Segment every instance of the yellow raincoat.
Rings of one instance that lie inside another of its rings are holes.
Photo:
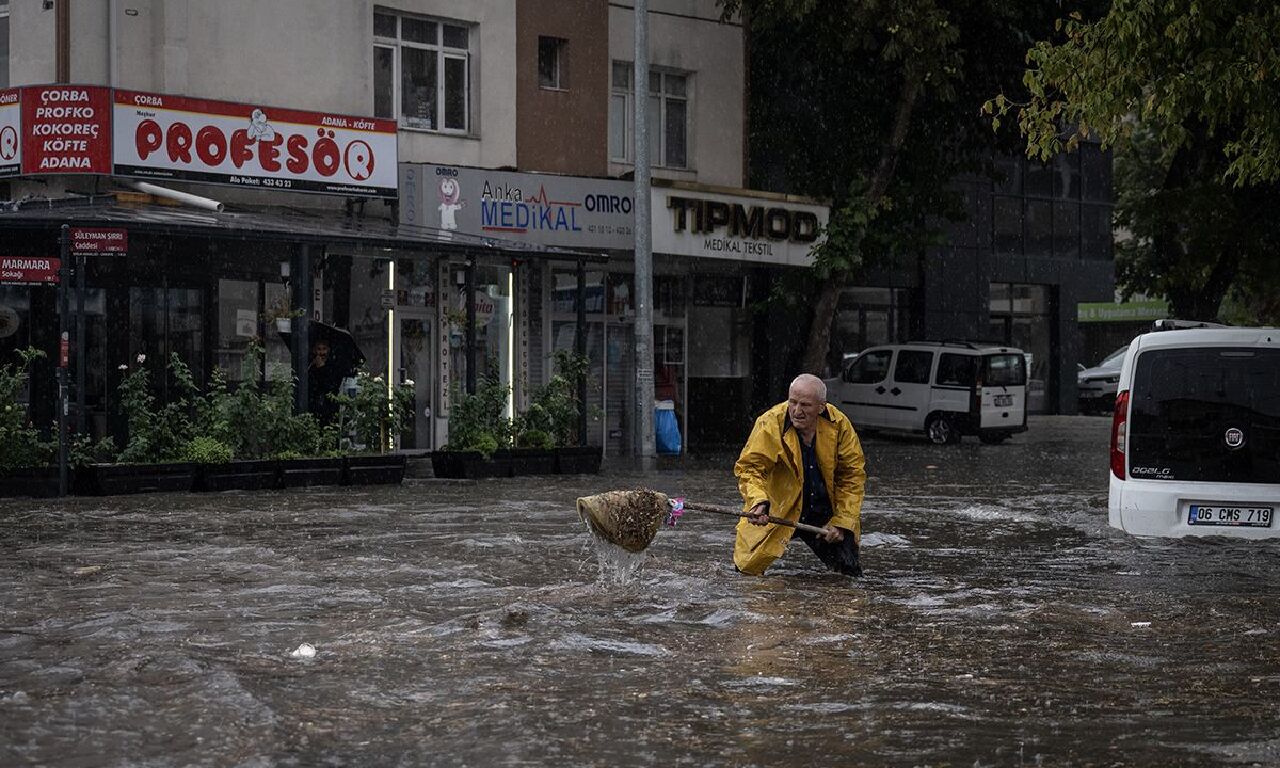
[[[802,512],[803,464],[799,435],[787,419],[787,403],[783,402],[771,408],[759,417],[735,465],[735,473],[744,502],[743,511],[748,511],[761,501],[770,501],[770,515],[797,522]],[[846,416],[828,403],[817,421],[816,448],[818,461],[833,511],[829,525],[853,532],[856,542],[860,542],[860,515],[866,480],[865,459],[857,434]],[[735,565],[744,573],[758,576],[783,553],[795,529],[775,524],[756,526],[744,518],[738,522],[734,556]]]

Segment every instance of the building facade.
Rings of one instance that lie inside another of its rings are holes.
[[[415,424],[400,444],[414,449],[447,443],[450,400],[484,374],[513,385],[513,412],[548,375],[556,349],[581,348],[592,361],[588,439],[616,455],[630,451],[635,390],[633,258],[633,6],[599,0],[406,0],[386,4],[345,0],[72,2],[16,0],[8,6],[8,99],[24,156],[0,180],[9,208],[0,219],[0,248],[20,257],[57,253],[59,223],[128,230],[128,254],[85,259],[84,333],[72,341],[87,350],[83,422],[94,435],[120,432],[113,399],[120,364],[178,354],[201,380],[218,367],[232,380],[305,376],[306,356],[275,324],[299,315],[351,332],[371,371],[416,384]],[[827,214],[822,203],[743,191],[745,159],[744,31],[711,0],[650,2],[650,134],[653,174],[656,397],[675,402],[687,451],[749,427],[753,369],[746,285],[773,270],[803,265]],[[0,347],[5,356],[28,344],[56,351],[59,309],[51,286],[0,284],[0,300],[18,319]],[[36,126],[36,104],[83,97],[98,121]],[[40,421],[52,413],[50,361],[32,379],[31,406]],[[91,130],[111,136],[76,153],[37,136]],[[264,347],[266,362],[255,371],[242,369],[255,344]],[[171,205],[176,192],[196,195],[201,209]],[[610,224],[584,227],[587,213],[611,214]]]

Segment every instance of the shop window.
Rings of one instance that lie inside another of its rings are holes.
[[[1099,145],[1093,142],[1086,142],[1081,144],[1079,151],[1083,184],[1083,197],[1085,201],[1108,203],[1112,201],[1112,166],[1110,153],[1101,149]]]
[[[1111,260],[1112,254],[1111,207],[1103,205],[1082,205],[1081,210],[1081,248],[1083,257],[1087,259]]]
[[[561,38],[541,36],[538,39],[538,62],[539,86],[546,89],[561,90],[567,88],[566,67],[567,40]]]
[[[1080,234],[1079,217],[1080,207],[1078,203],[1070,202],[1055,202],[1053,217],[1053,255],[1059,258],[1078,259],[1080,255]]]
[[[993,200],[993,246],[995,254],[1001,256],[1021,256],[1023,251],[1022,200],[1015,197],[995,196]]]
[[[1078,200],[1081,194],[1080,152],[1070,152],[1057,155],[1054,160],[1054,197],[1059,199]]]
[[[1056,173],[1052,163],[1044,163],[1026,158],[1024,169],[1024,194],[1028,197],[1053,197]]]
[[[901,288],[851,287],[842,290],[839,302],[829,350],[829,362],[833,371],[839,370],[839,362],[845,354],[857,352],[875,345],[907,340],[910,333],[910,290]]]
[[[1025,255],[1033,257],[1049,257],[1052,252],[1053,231],[1052,226],[1052,205],[1051,201],[1030,200],[1026,201],[1026,244]]]
[[[649,79],[649,107],[648,124],[650,160],[654,166],[673,168],[687,168],[689,164],[689,122],[690,74],[651,69]],[[614,162],[634,163],[634,86],[633,67],[631,63],[614,61],[612,66],[609,126],[609,156]]]
[[[374,14],[374,108],[376,117],[398,119],[400,127],[464,134],[469,128],[470,92],[470,41],[473,36],[470,25],[461,22],[430,19],[377,10]]]

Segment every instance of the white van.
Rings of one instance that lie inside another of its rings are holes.
[[[1156,332],[1141,335],[1131,342],[1121,368],[1112,424],[1109,494],[1109,525],[1134,534],[1159,536],[1218,535],[1263,539],[1280,535],[1275,518],[1280,506],[1280,329],[1216,327],[1161,321]]]
[[[1016,348],[990,346],[967,342],[913,342],[905,344],[877,346],[864,350],[848,364],[841,376],[828,387],[828,400],[841,409],[860,432],[882,429],[924,433],[937,444],[957,442],[961,435],[977,435],[983,443],[996,444],[1026,429],[1027,369],[1023,352]]]

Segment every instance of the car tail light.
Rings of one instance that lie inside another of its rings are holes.
[[[1113,475],[1119,479],[1125,479],[1127,416],[1129,397],[1129,391],[1125,390],[1119,393],[1116,398],[1113,413],[1113,421],[1111,437],[1110,465]]]

